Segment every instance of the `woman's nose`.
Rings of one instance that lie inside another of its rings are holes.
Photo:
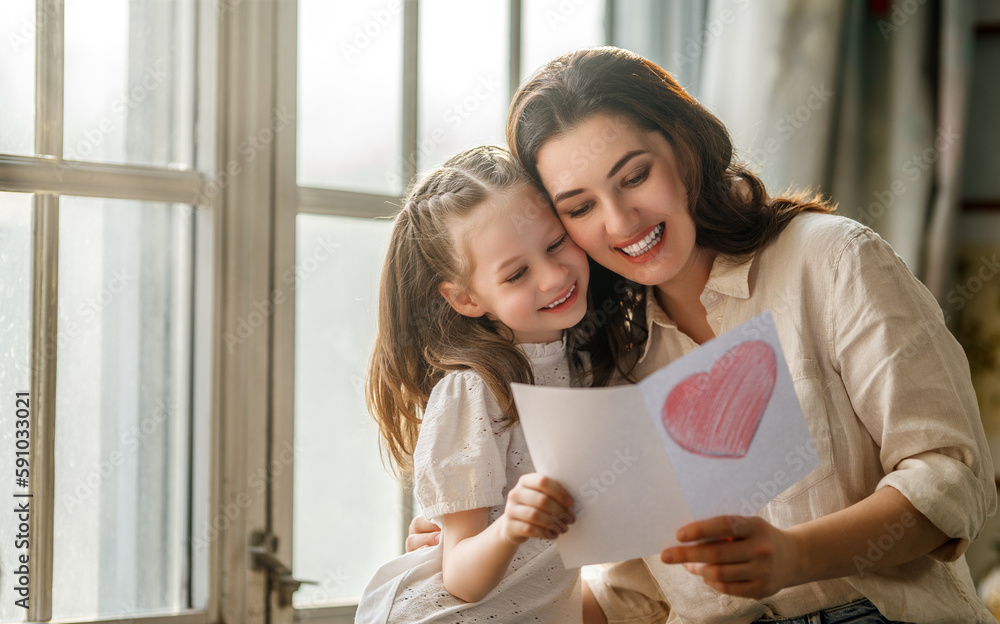
[[[635,234],[635,228],[638,223],[638,215],[636,211],[630,207],[620,198],[612,198],[606,203],[605,218],[605,228],[609,236],[614,240],[619,240]]]

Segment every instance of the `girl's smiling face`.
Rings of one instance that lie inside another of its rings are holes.
[[[439,290],[460,314],[476,317],[486,315],[501,322],[512,331],[517,342],[551,342],[561,339],[562,331],[578,323],[586,313],[589,270],[588,258],[569,236],[543,196],[529,185],[525,184],[491,198],[476,208],[474,214],[453,229],[455,248],[462,251],[469,269],[466,287],[449,282],[442,283]]]
[[[595,261],[624,277],[642,284],[666,287],[679,277],[683,278],[701,255],[695,245],[695,226],[688,209],[688,193],[678,172],[674,151],[660,132],[644,130],[622,115],[597,114],[584,121],[567,133],[547,141],[538,152],[537,170],[568,233]]]

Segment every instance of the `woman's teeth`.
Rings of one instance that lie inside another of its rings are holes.
[[[545,309],[550,309],[555,307],[561,304],[570,298],[570,296],[574,293],[576,288],[575,283],[571,288],[568,294],[564,297],[560,299],[545,307]]]
[[[662,223],[657,226],[644,238],[640,241],[632,245],[620,249],[629,256],[635,257],[647,252],[659,242],[665,229],[665,224]]]

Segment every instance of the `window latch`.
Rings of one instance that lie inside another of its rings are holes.
[[[278,543],[278,537],[268,532],[258,531],[251,534],[249,552],[252,558],[253,569],[262,569],[267,571],[272,585],[278,592],[278,602],[280,606],[286,607],[291,605],[293,593],[303,584],[317,585],[316,581],[301,580],[294,578],[290,569],[278,559],[276,555]]]

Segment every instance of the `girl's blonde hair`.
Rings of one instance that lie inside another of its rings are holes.
[[[522,168],[504,147],[482,146],[462,152],[420,180],[407,194],[404,208],[396,217],[380,279],[378,310],[378,328],[366,382],[366,405],[379,426],[381,449],[398,473],[409,469],[424,409],[434,385],[449,371],[471,369],[480,375],[493,393],[510,425],[518,420],[508,382],[533,383],[532,367],[503,326],[484,317],[472,318],[461,315],[450,306],[437,288],[446,280],[465,287],[470,268],[463,264],[464,253],[455,247],[454,226],[467,217],[488,198],[521,185],[533,188]]]

